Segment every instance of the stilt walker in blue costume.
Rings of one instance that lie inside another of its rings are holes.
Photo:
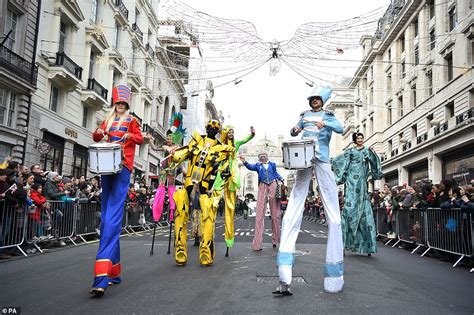
[[[341,224],[341,220],[336,182],[329,161],[329,144],[332,132],[343,133],[343,127],[332,113],[322,109],[324,104],[329,98],[332,91],[330,87],[317,87],[308,98],[311,109],[301,113],[298,123],[290,132],[291,136],[296,136],[303,131],[302,138],[314,140],[315,148],[315,159],[313,167],[297,171],[295,185],[291,192],[286,212],[283,219],[279,251],[277,257],[280,285],[273,293],[281,295],[291,295],[290,286],[292,279],[292,270],[295,260],[295,245],[301,224],[305,201],[308,193],[310,181],[314,173],[319,185],[319,191],[326,215],[328,226],[328,238],[326,254],[326,261],[324,267],[324,291],[333,293],[342,291],[344,283],[343,276],[343,244]]]
[[[97,296],[103,296],[108,285],[119,284],[121,280],[120,248],[119,239],[124,210],[125,200],[129,187],[136,145],[140,145],[144,141],[139,124],[135,118],[129,115],[131,91],[126,85],[119,85],[113,88],[113,108],[100,127],[95,130],[92,135],[94,141],[99,142],[106,136],[108,142],[120,143],[122,147],[122,161],[123,167],[120,173],[109,175],[101,175],[101,182],[102,187],[101,210],[100,242],[94,268],[94,279],[90,294]]]

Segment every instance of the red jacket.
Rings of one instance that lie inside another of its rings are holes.
[[[41,212],[43,208],[45,202],[47,201],[45,197],[40,194],[39,192],[32,190],[31,190],[30,194],[30,198],[32,199],[34,203],[37,207],[35,212],[34,213],[30,213],[30,218],[31,218],[35,221],[40,221],[41,219]]]
[[[144,141],[139,124],[135,118],[129,115],[118,129],[118,118],[113,122],[107,135],[106,129],[107,125],[106,120],[101,124],[100,129],[104,130],[105,133],[108,137],[108,142],[117,142],[122,144],[123,154],[122,162],[124,166],[128,168],[132,173],[134,162],[135,148],[137,144],[139,145],[143,143]],[[98,142],[102,140],[104,136],[96,130],[92,133],[93,141]],[[126,133],[130,134],[130,138],[125,141],[121,139]]]

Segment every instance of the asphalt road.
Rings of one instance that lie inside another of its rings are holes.
[[[123,269],[122,284],[110,287],[102,299],[91,298],[87,293],[90,287],[97,243],[74,247],[70,246],[25,258],[0,263],[0,306],[21,307],[22,314],[269,314],[273,313],[318,314],[474,314],[474,275],[465,268],[452,268],[448,262],[412,255],[408,251],[379,244],[379,252],[370,258],[365,256],[348,253],[345,258],[345,287],[343,292],[338,294],[326,294],[323,289],[323,267],[326,245],[326,227],[304,220],[297,246],[297,255],[292,288],[294,295],[290,297],[274,297],[271,293],[278,283],[275,262],[277,250],[272,248],[270,240],[271,230],[266,229],[263,252],[255,252],[250,249],[254,220],[238,218],[236,222],[236,242],[228,258],[224,257],[223,228],[222,218],[218,218],[216,226],[216,258],[213,267],[200,267],[198,259],[198,249],[189,241],[189,261],[185,267],[176,266],[172,255],[167,255],[167,227],[160,229],[154,249],[155,254],[150,257],[151,232],[143,232],[121,238],[121,249]],[[265,225],[270,228],[270,222],[267,218]]]

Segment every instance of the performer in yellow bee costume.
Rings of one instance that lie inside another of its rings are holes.
[[[202,238],[200,243],[199,256],[200,262],[202,266],[207,266],[212,265],[214,258],[215,251],[214,246],[214,230],[217,211],[214,200],[216,198],[220,198],[220,192],[213,193],[211,189],[216,178],[219,166],[223,161],[229,158],[229,154],[236,150],[231,146],[222,144],[215,138],[221,128],[219,121],[215,120],[210,120],[206,126],[206,135],[200,135],[196,132],[193,133],[192,138],[188,145],[182,149],[176,150],[173,154],[173,161],[176,166],[188,159],[189,161],[185,179],[185,187],[175,192],[174,199],[176,204],[175,217],[175,260],[178,265],[184,265],[187,261],[187,225],[189,218],[189,197],[192,191],[194,184],[199,184],[199,188],[200,194],[199,201],[201,209],[201,220]]]

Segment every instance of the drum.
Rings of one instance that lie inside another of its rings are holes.
[[[315,156],[315,147],[314,140],[310,139],[301,139],[297,140],[287,140],[282,143],[283,156],[283,160],[284,168],[292,170],[306,169],[313,166],[312,161]]]
[[[89,145],[89,169],[91,173],[106,175],[119,173],[122,169],[122,148],[120,144],[116,143],[97,143]]]

